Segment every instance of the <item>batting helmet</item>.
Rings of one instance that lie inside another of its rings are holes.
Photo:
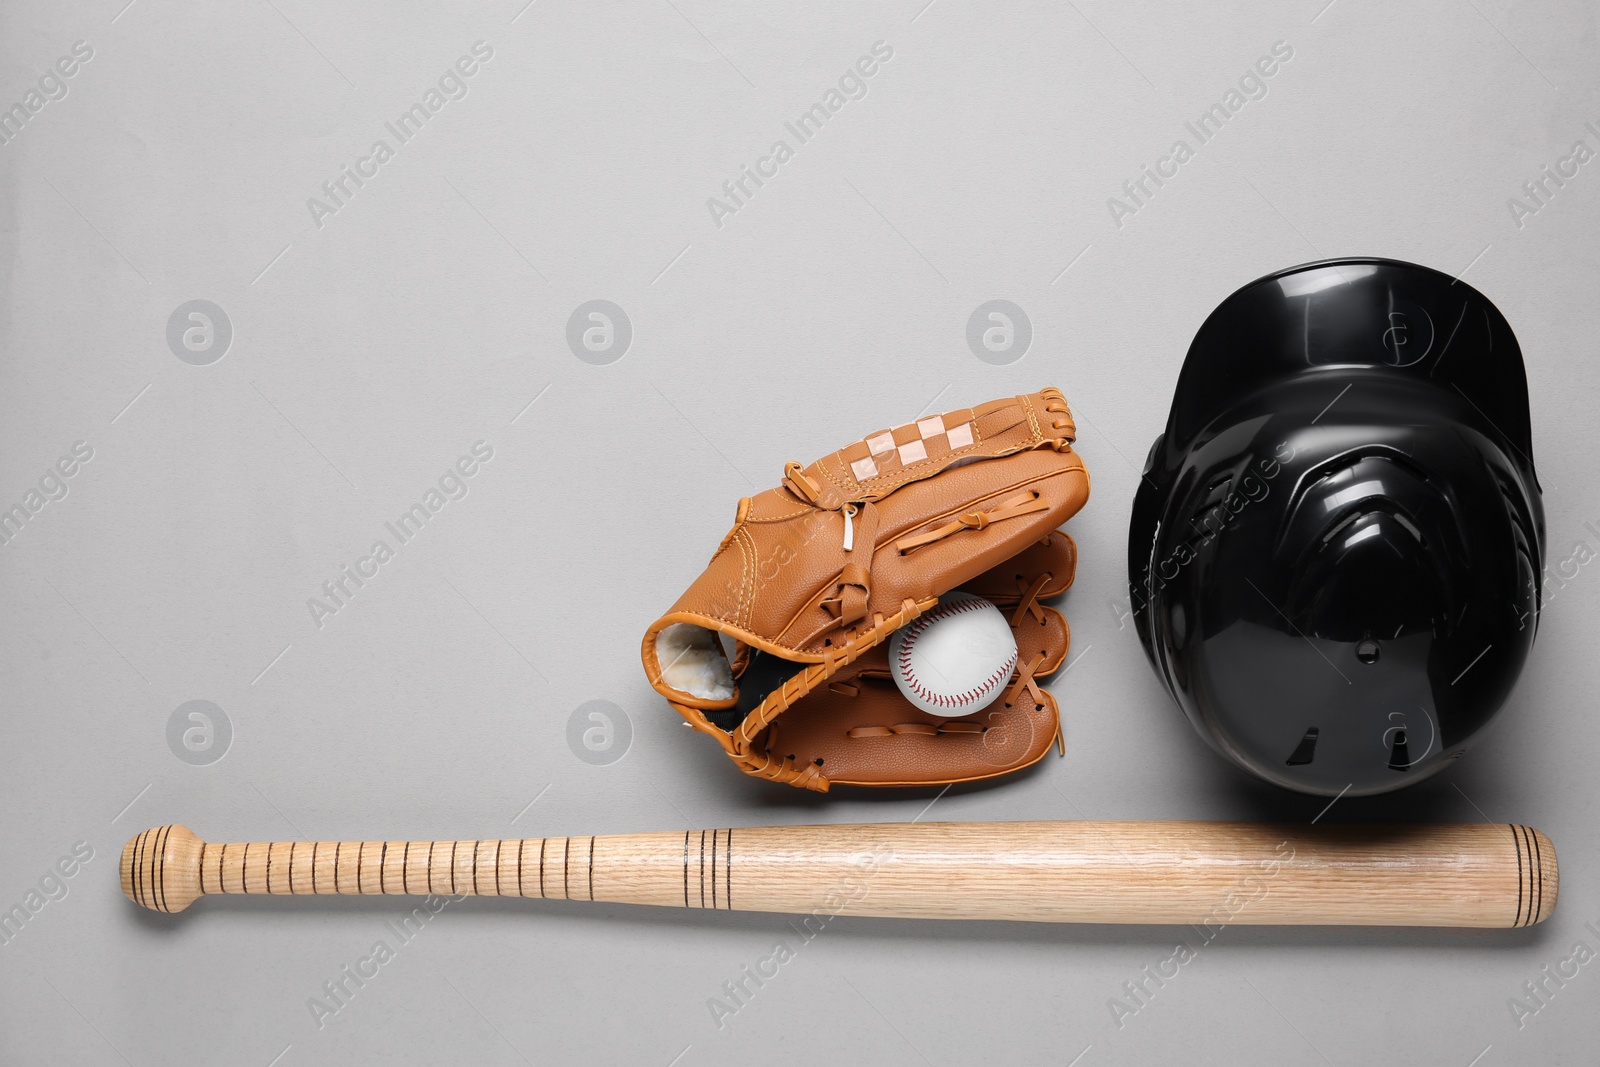
[[[1152,446],[1135,502],[1129,537],[1130,593],[1138,634],[1156,670],[1193,725],[1219,752],[1265,780],[1309,794],[1374,794],[1419,781],[1463,753],[1503,705],[1530,651],[1539,611],[1545,521],[1533,463],[1526,375],[1517,341],[1501,313],[1475,289],[1429,268],[1384,259],[1342,259],[1299,266],[1260,279],[1232,294],[1204,322],[1185,359],[1165,432]]]

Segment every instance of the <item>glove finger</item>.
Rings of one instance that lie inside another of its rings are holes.
[[[1071,585],[1075,575],[1077,552],[1074,540],[1062,530],[1054,530],[1048,536],[961,586],[964,591],[991,601],[1003,607],[1018,602],[1040,575],[1048,573],[1051,577],[1036,595],[1040,599],[1050,598],[1065,592]]]
[[[1046,657],[1032,673],[1036,679],[1048,678],[1061,668],[1070,647],[1070,628],[1064,615],[1055,609],[1040,606],[1045,618],[1042,622],[1028,612],[1011,627],[1017,642],[1019,664],[1031,663],[1040,652]]]

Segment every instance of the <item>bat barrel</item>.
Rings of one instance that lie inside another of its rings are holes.
[[[142,906],[175,913],[205,894],[425,894],[522,896],[747,911],[1100,923],[1276,924],[1519,927],[1543,921],[1557,903],[1558,867],[1550,840],[1533,828],[1506,824],[1364,827],[1291,827],[1241,823],[1077,822],[909,824],[766,827],[582,837],[460,841],[205,843],[181,825],[149,829],[128,843],[120,863],[124,893]]]
[[[1072,822],[740,829],[733,831],[731,890],[734,908],[787,912],[806,911],[925,918],[976,918],[1089,923],[1416,926],[1507,928],[1532,925],[1548,917],[1557,902],[1558,868],[1550,839],[1529,827],[1498,824],[1339,827],[1197,822]]]

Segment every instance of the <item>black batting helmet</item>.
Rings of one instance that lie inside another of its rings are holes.
[[[1463,753],[1505,702],[1533,643],[1539,610],[1545,520],[1533,462],[1526,375],[1518,344],[1503,315],[1475,289],[1429,268],[1384,259],[1342,259],[1299,266],[1258,280],[1231,295],[1204,322],[1185,359],[1165,433],[1154,443],[1137,493],[1129,536],[1130,593],[1138,634],[1156,670],[1193,725],[1220,752],[1261,778],[1301,792],[1371,794],[1419,781]]]

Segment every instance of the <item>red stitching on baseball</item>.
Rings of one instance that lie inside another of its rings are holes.
[[[902,673],[909,687],[924,701],[942,708],[955,708],[977,699],[1011,674],[1016,666],[1018,653],[1014,650],[1005,664],[979,685],[963,693],[949,695],[934,693],[925,687],[912,669],[910,652],[918,637],[930,623],[992,605],[978,597],[968,600],[954,600],[943,603],[911,624],[901,642],[898,657]]]

